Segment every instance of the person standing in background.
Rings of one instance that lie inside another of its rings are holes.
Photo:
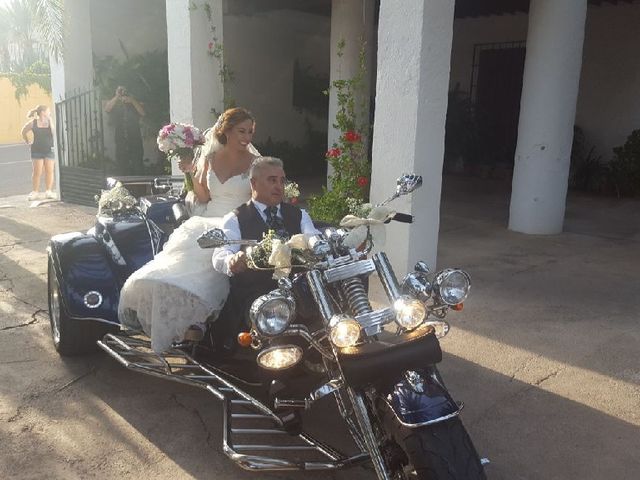
[[[45,105],[39,105],[32,110],[28,112],[27,116],[30,120],[26,123],[22,129],[21,134],[25,142],[30,145],[32,164],[32,191],[27,198],[30,201],[43,198],[52,199],[56,199],[57,195],[53,190],[55,165],[53,147],[53,129],[50,117],[50,109]],[[43,195],[40,192],[40,180],[44,169],[45,175],[45,186],[46,190]],[[33,135],[33,141],[30,142],[27,134],[30,130]]]
[[[116,161],[121,175],[134,175],[142,173],[143,161],[143,146],[139,120],[145,113],[143,106],[139,101],[129,94],[124,86],[118,86],[113,98],[108,101],[105,106],[105,111],[110,114],[115,128]]]

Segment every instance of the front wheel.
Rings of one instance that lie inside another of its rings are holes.
[[[424,427],[413,429],[402,428],[401,438],[396,439],[404,451],[416,477],[421,480],[486,480],[486,476],[478,455],[472,442],[464,426],[459,418],[454,418],[449,420]]]

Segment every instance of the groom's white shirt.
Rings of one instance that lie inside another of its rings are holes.
[[[230,245],[221,247],[215,249],[212,256],[212,261],[214,269],[229,276],[233,275],[229,268],[229,261],[231,257],[240,250],[241,245]],[[240,226],[237,217],[234,212],[230,212],[223,217],[222,229],[226,235],[231,240],[241,240]],[[300,225],[301,233],[306,234],[319,234],[306,210],[301,210],[302,214]],[[266,215],[265,211],[267,205],[252,199],[252,203],[263,220],[266,222]],[[282,219],[281,208],[279,204],[278,209],[277,216]]]

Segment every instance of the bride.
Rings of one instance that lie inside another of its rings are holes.
[[[132,274],[121,289],[118,313],[121,324],[137,330],[142,329],[151,339],[152,349],[159,353],[168,349],[173,342],[184,340],[199,340],[204,333],[205,321],[218,315],[226,300],[229,290],[229,280],[227,276],[215,271],[212,266],[210,250],[200,249],[195,239],[207,229],[221,225],[221,217],[248,200],[251,194],[248,172],[253,161],[259,154],[251,143],[255,127],[254,117],[244,108],[234,108],[224,111],[212,129],[195,166],[194,185],[191,209],[197,216],[192,216],[172,233],[163,249],[154,259]],[[186,174],[192,174],[194,166],[180,162],[180,167]]]

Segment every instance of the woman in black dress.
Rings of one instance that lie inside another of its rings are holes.
[[[32,172],[32,191],[28,196],[28,200],[35,200],[41,198],[56,199],[57,195],[53,190],[55,165],[53,149],[53,129],[51,123],[49,106],[44,105],[39,105],[29,112],[27,116],[30,120],[24,126],[21,133],[23,140],[31,146]],[[45,186],[46,190],[44,194],[40,193],[40,180],[44,169],[45,175]],[[30,130],[33,135],[33,140],[31,143],[27,134]]]

